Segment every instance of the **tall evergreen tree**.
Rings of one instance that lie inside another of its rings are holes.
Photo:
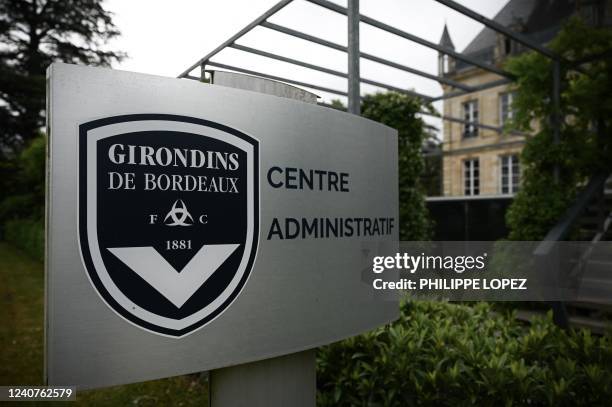
[[[45,91],[45,71],[49,64],[55,61],[103,66],[109,66],[112,62],[121,60],[125,55],[120,52],[109,51],[102,48],[109,40],[119,35],[119,31],[112,21],[112,14],[102,6],[102,0],[0,0],[0,158],[13,156],[38,134],[44,123]]]

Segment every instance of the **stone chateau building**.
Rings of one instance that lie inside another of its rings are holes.
[[[512,102],[514,96],[512,83],[456,96],[444,100],[443,115],[463,119],[469,123],[444,122],[443,137],[442,191],[444,196],[503,195],[513,195],[520,187],[521,170],[519,156],[525,142],[525,136],[514,134],[508,130],[508,124],[513,115]],[[600,0],[510,0],[495,17],[495,21],[523,34],[544,45],[553,39],[565,21],[574,14],[578,13],[589,23],[595,25],[609,25],[612,18],[612,1]],[[523,46],[488,28],[484,28],[461,53],[500,68],[507,58],[526,50]],[[446,55],[439,55],[439,74],[467,85],[476,86],[504,79],[495,74],[454,59]],[[455,49],[448,29],[445,25],[439,45]],[[497,128],[497,130],[476,127],[472,123],[479,123]],[[458,91],[444,84],[444,94]]]

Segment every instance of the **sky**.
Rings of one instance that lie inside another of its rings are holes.
[[[278,0],[107,0],[103,5],[114,14],[114,21],[123,34],[107,46],[129,53],[129,57],[113,68],[170,77],[175,77],[274,5]],[[445,22],[457,50],[461,51],[484,26],[432,0],[360,0],[360,13],[438,44]],[[345,53],[334,50],[261,27],[257,27],[240,39],[237,43],[343,72],[347,72],[347,57]],[[437,75],[437,52],[417,44],[361,23],[360,28],[361,51]],[[303,0],[295,0],[268,20],[343,45],[347,45],[347,30],[346,17]],[[346,91],[347,84],[345,79],[233,49],[226,49],[211,59],[213,61]],[[437,82],[362,59],[360,69],[362,77],[433,96],[439,96],[443,91]],[[460,3],[491,19],[508,0],[459,0]],[[314,90],[324,103],[339,98],[346,104],[346,98]],[[362,84],[361,95],[384,89]],[[439,119],[423,117],[430,124],[440,127]],[[346,7],[346,0],[333,0],[338,4]],[[433,105],[440,111],[443,103],[437,102]],[[199,68],[192,73],[199,75]]]

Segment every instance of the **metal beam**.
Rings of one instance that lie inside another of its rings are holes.
[[[463,195],[441,196],[426,196],[425,198],[426,202],[454,201],[476,201],[480,200],[501,199],[505,199],[510,200],[514,198],[514,194],[497,194],[493,195]]]
[[[360,115],[360,52],[360,32],[359,27],[360,21],[359,0],[348,0],[347,4],[348,8],[347,19],[348,43],[347,61],[348,65],[348,112],[356,115]]]
[[[233,44],[228,47],[230,47],[242,51],[262,56],[284,62],[300,66],[325,73],[336,76],[346,78],[349,76],[345,73],[327,68],[312,64],[307,62],[294,59],[282,56],[269,52],[238,44]]]
[[[473,91],[473,87],[453,80],[438,76],[406,66],[401,64],[386,60],[385,59],[361,52],[361,57],[363,58],[401,70],[405,71],[412,74],[423,77],[454,87],[468,91]]]
[[[600,174],[593,175],[582,191],[580,191],[571,205],[557,223],[552,227],[544,238],[539,244],[533,253],[535,256],[548,256],[557,243],[557,242],[565,240],[580,216],[584,213],[588,205],[594,198],[598,194],[600,194],[610,173]]]
[[[304,67],[325,73],[347,79],[350,78],[348,74],[302,61],[282,56],[250,47],[237,44],[231,44],[229,47],[246,52],[289,63]],[[365,78],[360,78],[360,82],[405,94],[419,98],[427,101],[431,100],[431,97],[417,92],[397,87]]]
[[[526,136],[529,134],[516,130],[511,130],[505,131],[503,127],[499,127],[476,122],[472,122],[459,118],[445,115],[441,115],[423,110],[418,112],[418,113],[438,118],[447,121],[459,123],[464,124],[470,124],[473,126],[485,129],[494,131],[498,133],[506,133],[516,135]]]
[[[443,152],[444,155],[484,149],[489,148],[493,148],[518,144],[522,144],[526,141],[521,139],[522,140],[514,140],[480,146],[461,148]],[[420,111],[416,113],[434,117],[446,121],[462,123],[463,124],[468,123],[468,121],[462,119],[444,115],[438,115],[438,114],[425,111]],[[504,133],[504,128],[478,123],[471,123],[472,125],[499,133]],[[346,111],[346,108],[340,108],[324,102],[318,102],[319,105],[334,109]],[[527,136],[530,134],[519,131],[511,130],[505,133],[520,136]]]
[[[286,78],[250,70],[225,64],[215,62],[211,61],[207,61],[205,65],[212,66],[237,72],[269,79],[284,82],[317,90],[342,96],[348,96],[347,92],[340,91],[335,89],[328,88],[317,85]]]
[[[552,64],[552,76],[553,80],[552,93],[552,105],[553,109],[551,119],[551,126],[553,130],[553,143],[556,147],[560,142],[561,117],[560,100],[560,94],[561,80],[560,63],[558,60],[554,60]],[[559,162],[555,162],[553,170],[553,176],[556,183],[559,183],[560,179],[560,167]]]
[[[452,0],[434,0],[458,12],[479,22],[495,31],[499,32],[512,39],[552,59],[559,59],[559,56],[552,51],[532,41],[522,34],[515,32],[500,24]]]
[[[521,139],[517,139],[515,140],[503,141],[501,142],[469,147],[455,148],[448,150],[442,150],[441,153],[442,156],[450,156],[489,150],[519,146],[525,144],[527,140]]]
[[[572,66],[578,66],[580,65],[594,62],[598,60],[603,60],[607,58],[612,58],[612,49],[609,49],[605,51],[600,53],[588,55],[583,58],[579,60],[571,61]]]
[[[307,34],[301,32],[290,28],[266,21],[261,23],[261,26],[273,30],[292,36],[306,40],[315,43],[340,51],[344,52],[348,52],[348,48],[339,44]]]
[[[318,105],[334,109],[342,111],[347,111],[346,107],[342,106],[343,107],[337,106],[335,106],[329,103],[323,102],[317,102]]]
[[[437,97],[432,97],[431,102],[447,99],[475,92],[482,90],[488,89],[494,87],[512,83],[513,81],[509,79],[502,79],[500,80],[492,81],[490,82],[474,86],[468,91],[461,91],[449,92]]]
[[[478,146],[455,149],[448,151],[439,150],[441,152],[434,154],[423,154],[424,156],[447,155],[458,154],[468,152],[478,151],[486,149],[506,147],[523,144],[526,142],[523,138],[518,140],[502,141],[502,142]],[[444,120],[453,122],[468,123],[465,120],[448,116],[440,116],[436,114],[425,111],[419,111],[418,113],[438,118]],[[472,123],[473,125],[500,133],[504,132],[503,128],[477,123]],[[347,109],[343,107],[337,107],[325,102],[318,102],[319,105],[338,110],[346,111]],[[527,133],[516,131],[510,131],[507,133],[522,136],[527,136]]]
[[[444,115],[440,115],[436,113],[432,113],[427,111],[420,111],[416,113],[434,117],[446,121],[456,122],[464,124],[469,122],[463,119],[453,117]],[[504,146],[513,144],[518,143],[524,143],[524,140],[514,140],[512,141],[504,142],[487,145],[472,147],[465,148],[459,150],[463,151],[467,151],[473,149],[480,149],[492,146],[494,147],[499,146]],[[504,133],[504,129],[500,127],[478,123],[470,123],[477,127],[498,132],[499,133]],[[318,102],[319,105],[335,109],[342,110],[346,111],[346,108],[340,108],[324,102]],[[523,132],[517,131],[509,131],[506,133],[510,134],[522,136],[528,136],[529,134]]]
[[[199,60],[177,77],[181,78],[189,74],[194,69],[202,65],[202,63],[207,61],[215,55],[247,33],[286,6],[294,0],[281,0],[271,8],[237,33],[205,56]]]
[[[422,94],[418,92],[412,91],[379,82],[372,80],[361,78],[361,82],[367,84],[383,88],[389,90],[404,94],[415,97],[421,99],[426,102],[430,102],[432,99],[430,96]]]
[[[505,77],[513,79],[514,75],[506,71],[484,63],[470,57],[457,52],[449,48],[446,48],[391,26],[369,17],[361,15],[360,20],[364,23],[417,43],[424,46],[438,51],[451,56],[454,58],[479,67],[483,69]],[[327,0],[307,0],[307,1],[343,15],[347,15],[347,9]]]
[[[365,59],[395,68],[412,74],[430,79],[454,87],[468,91],[472,91],[473,87],[461,83],[444,77],[434,75],[391,61],[366,53],[360,51],[360,57]],[[342,45],[317,37],[286,27],[266,21],[261,24],[261,26],[282,33],[298,38],[334,49],[343,52],[348,52],[348,48]]]

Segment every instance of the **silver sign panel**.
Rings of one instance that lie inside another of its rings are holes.
[[[360,333],[395,319],[399,313],[397,301],[381,301],[362,277],[370,243],[398,241],[397,131],[371,121],[328,108],[278,97],[191,81],[55,63],[48,73],[49,139],[48,214],[46,277],[46,373],[49,384],[96,388],[214,369],[259,360],[321,346]]]

